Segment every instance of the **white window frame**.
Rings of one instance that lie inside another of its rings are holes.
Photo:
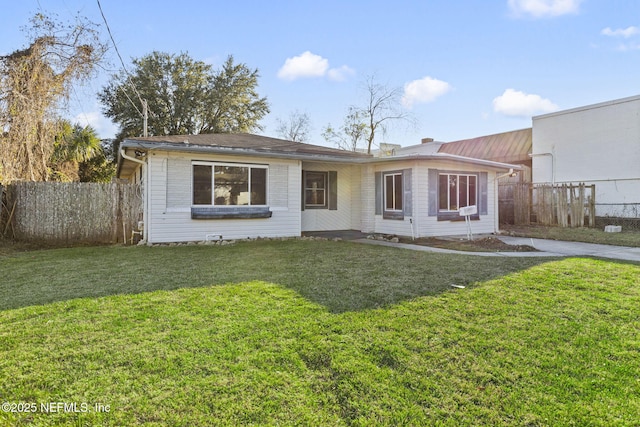
[[[460,176],[467,177],[467,190],[466,188],[467,196],[467,201],[471,200],[470,199],[469,184],[469,177],[473,177],[475,180],[475,196],[476,204],[477,206],[479,195],[479,178],[478,174],[474,173],[443,173],[438,173],[438,211],[441,212],[458,212],[458,211],[461,206],[459,206],[459,191],[460,190],[456,189],[456,204],[458,209],[454,210],[449,209],[452,205],[451,200],[451,195],[448,187],[446,192],[447,198],[447,209],[440,209],[440,197],[441,193],[440,182],[440,177],[447,176],[448,186],[451,182],[451,177],[456,177],[456,181],[457,185],[460,185]]]
[[[382,181],[383,187],[383,203],[384,211],[389,212],[403,212],[404,206],[404,189],[403,172],[393,172],[391,173],[383,173],[383,177]],[[392,187],[393,191],[392,195],[393,203],[393,208],[391,209],[387,207],[387,177],[392,176]],[[402,206],[397,210],[397,201],[395,187],[396,189],[396,179],[399,175],[402,185],[401,194]]]
[[[328,209],[329,175],[329,171],[305,171],[304,196],[305,200],[304,199],[305,208],[320,209]],[[323,175],[324,187],[316,189],[314,190],[322,190],[323,195],[323,199],[321,203],[312,204],[306,202],[307,191],[313,191],[315,188],[308,187],[306,182],[309,174],[314,174]]]
[[[191,161],[191,196],[192,206],[197,207],[202,207],[213,206],[221,208],[236,208],[240,206],[263,207],[268,206],[269,202],[268,195],[269,197],[269,166],[262,164],[241,163],[223,162]],[[215,205],[215,166],[230,167],[244,167],[249,169],[247,185],[249,190],[249,204],[245,205]],[[193,166],[211,166],[211,204],[194,204],[193,201],[194,192],[193,183]],[[251,204],[251,177],[252,175],[250,169],[262,169],[266,170],[265,185],[265,204]]]

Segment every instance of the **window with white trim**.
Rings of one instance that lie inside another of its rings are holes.
[[[193,175],[193,185],[192,189],[193,199],[193,205],[200,206],[267,206],[267,175],[268,165],[256,165],[224,163],[194,162],[192,167]]]
[[[394,212],[403,212],[403,176],[401,171],[396,173],[383,174],[384,201],[385,199],[384,208],[385,211]]]
[[[328,199],[327,195],[328,189],[328,172],[324,172],[306,171],[304,175],[304,183],[305,189],[304,202],[306,208],[328,208]]]
[[[440,173],[438,184],[438,210],[441,212],[457,212],[461,207],[477,205],[477,193],[478,189],[477,182],[477,175],[473,174],[464,174]]]

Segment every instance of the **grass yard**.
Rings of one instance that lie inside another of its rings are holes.
[[[16,403],[0,410],[0,425],[70,426],[349,425],[401,425],[636,426],[640,413],[640,265],[590,259],[491,258],[418,252],[346,242],[298,241],[272,242],[262,241],[227,246],[143,247],[96,247],[12,253],[0,257],[0,402]],[[465,285],[465,289],[453,289],[450,284]],[[57,412],[43,413],[48,405]],[[68,408],[47,403],[64,402]]]

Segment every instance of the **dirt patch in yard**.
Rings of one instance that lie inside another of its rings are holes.
[[[460,251],[481,252],[538,252],[534,247],[527,245],[510,245],[495,237],[487,237],[477,238],[470,241],[465,238],[460,239],[450,238],[425,237],[413,240],[409,238],[400,238],[400,242],[410,244],[420,245]]]

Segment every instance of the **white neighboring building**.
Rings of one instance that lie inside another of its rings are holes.
[[[596,184],[596,216],[631,217],[640,217],[640,96],[636,96],[565,110],[533,117],[532,175],[534,184],[547,183],[576,183]]]

